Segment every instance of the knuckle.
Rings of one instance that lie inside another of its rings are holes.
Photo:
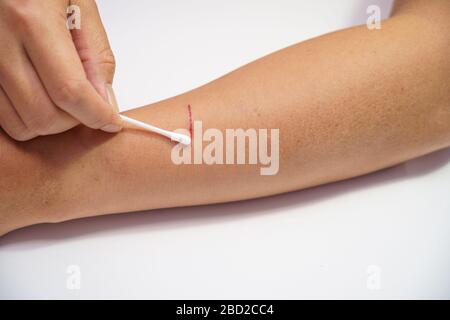
[[[110,46],[106,47],[102,50],[99,52],[100,60],[102,63],[114,65],[116,64],[116,61],[115,56],[111,48],[109,47]]]
[[[57,105],[76,105],[80,100],[80,95],[84,92],[85,86],[84,81],[78,80],[68,80],[61,86],[55,90],[53,97],[54,101]]]
[[[40,114],[34,117],[29,121],[26,124],[27,128],[32,132],[36,133],[38,135],[45,135],[51,133],[51,130],[54,126],[57,120],[57,115],[56,111],[46,111],[48,112],[43,112]]]
[[[34,23],[37,16],[37,11],[36,2],[31,0],[8,0],[3,2],[3,9],[7,14],[7,16],[16,21],[22,26],[29,26]]]
[[[115,71],[116,65],[116,61],[115,56],[111,48],[109,47],[108,47],[100,51],[99,57],[99,61],[104,67],[108,69],[109,72],[113,74]]]

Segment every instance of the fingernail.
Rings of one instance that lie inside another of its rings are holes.
[[[121,126],[120,126],[116,124],[109,124],[104,126],[100,129],[106,132],[113,133],[119,132],[121,130]]]
[[[119,109],[115,94],[111,84],[107,83],[106,85],[105,83],[105,89],[108,101],[108,102],[113,108],[116,112],[119,112]]]

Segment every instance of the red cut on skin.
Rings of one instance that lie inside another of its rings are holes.
[[[188,106],[188,112],[189,126],[189,130],[191,138],[192,140],[193,138],[193,123],[192,112],[190,104]]]

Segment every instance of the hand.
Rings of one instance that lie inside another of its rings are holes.
[[[21,141],[28,140],[40,135],[56,134],[67,130],[81,123],[89,127],[115,133],[120,130],[122,125],[117,109],[112,107],[107,101],[110,85],[113,79],[115,66],[114,58],[94,0],[0,0],[0,126],[13,138]],[[80,29],[67,29],[68,5],[76,5],[80,10]]]

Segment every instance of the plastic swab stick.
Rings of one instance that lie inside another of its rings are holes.
[[[176,141],[184,145],[190,145],[191,141],[191,139],[189,136],[182,134],[165,130],[154,126],[128,117],[123,115],[120,115],[123,121],[130,124],[145,130],[159,134],[169,138],[174,141]]]

